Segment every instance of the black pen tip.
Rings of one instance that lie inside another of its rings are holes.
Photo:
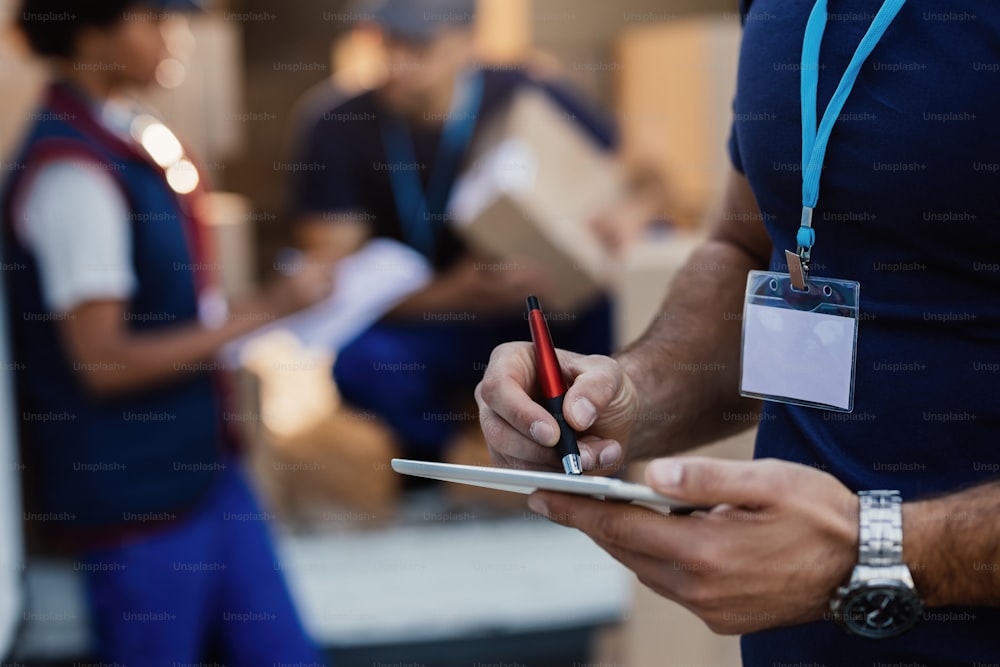
[[[540,310],[540,305],[537,297],[533,295],[529,295],[527,298],[527,304],[528,310]]]

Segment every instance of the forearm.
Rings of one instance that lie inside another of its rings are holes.
[[[1000,606],[1000,523],[996,520],[1000,512],[1000,481],[994,481],[957,493],[931,500],[905,503],[903,509],[903,556],[913,575],[918,593],[923,597],[927,606],[966,605]]]
[[[744,287],[748,271],[761,268],[759,262],[742,249],[726,241],[713,240],[695,252],[675,279],[654,323],[640,339],[617,356],[638,391],[641,406],[627,451],[630,460],[639,460],[676,453],[731,435],[748,427],[759,412],[760,402],[739,397],[739,380],[741,327]]]
[[[275,320],[280,316],[269,304],[266,297],[254,297],[232,308],[224,323],[219,328],[208,328],[199,323],[181,325],[151,332],[132,332],[120,329],[100,335],[94,334],[89,344],[81,344],[72,334],[67,332],[66,339],[75,367],[85,374],[84,383],[96,395],[106,397],[141,390],[182,380],[194,373],[210,368],[222,346]]]
[[[479,260],[473,256],[467,256],[460,259],[452,266],[436,274],[434,278],[427,286],[413,294],[397,306],[389,315],[395,318],[452,321],[461,321],[495,317],[516,316],[524,307],[524,297],[529,293],[534,292],[537,285],[536,272],[529,264],[516,261],[508,262],[513,268],[508,271],[493,271],[488,263]]]
[[[417,320],[434,315],[429,314],[455,313],[465,307],[452,281],[447,275],[438,274],[428,285],[409,296],[393,308],[388,314],[389,318],[400,319]]]
[[[681,452],[742,431],[754,422],[760,411],[760,402],[739,397],[739,378],[743,301],[748,271],[766,268],[774,248],[748,180],[733,169],[728,176],[723,205],[708,242],[693,254],[674,280],[665,301],[647,332],[618,357],[637,390],[640,406],[625,455],[631,462]]]

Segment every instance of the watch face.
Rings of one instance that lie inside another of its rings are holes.
[[[878,638],[892,637],[908,630],[918,619],[922,610],[922,602],[908,587],[889,584],[887,585],[868,585],[848,593],[840,609],[840,620],[851,632],[865,637]]]

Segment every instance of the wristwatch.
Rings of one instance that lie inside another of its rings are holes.
[[[916,591],[910,570],[902,560],[902,500],[899,491],[859,491],[860,509],[859,561],[847,585],[839,587],[829,606],[835,622],[850,633],[870,638],[887,638],[897,636],[907,631],[917,622],[923,611],[923,603]]]

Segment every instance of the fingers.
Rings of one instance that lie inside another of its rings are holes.
[[[706,577],[717,575],[724,570],[724,565],[706,556],[712,551],[703,547],[712,539],[712,534],[698,534],[702,526],[699,520],[686,517],[669,517],[633,506],[560,494],[538,492],[529,497],[529,506],[556,523],[577,528],[584,532],[600,547],[625,567],[635,573],[640,582],[655,592],[684,606],[705,618],[713,608],[712,588],[706,586]]]
[[[540,297],[544,304],[550,292],[550,272],[530,258],[522,256],[513,256],[501,262],[479,262],[474,265],[490,268],[473,270],[473,279],[482,298],[482,305],[502,310],[524,309],[524,296],[530,293]]]
[[[532,450],[539,445],[550,449],[558,440],[558,425],[553,417],[530,396],[537,380],[533,349],[529,343],[508,343],[495,348],[483,378],[475,392],[483,432],[497,462],[532,467],[540,466],[557,470],[554,452]],[[609,357],[580,355],[562,350],[556,350],[570,386],[564,402],[564,416],[571,427],[585,435],[580,439],[581,459],[585,470],[615,471],[624,459],[623,446],[635,409],[635,392],[618,363]]]
[[[529,394],[534,388],[537,378],[532,348],[529,343],[508,343],[495,348],[483,378],[475,392],[481,408],[488,407],[503,421],[523,436],[539,444],[551,447],[559,440],[559,426],[546,409],[534,401]]]
[[[516,431],[480,400],[479,416],[480,424],[487,441],[494,464],[498,466],[519,469],[537,469],[561,472],[563,468],[559,457],[554,448],[541,446],[536,442],[524,436]]]
[[[697,457],[679,457],[654,460],[647,465],[645,473],[645,482],[661,494],[697,505],[711,506],[726,504],[752,508],[770,506],[781,500],[790,483],[799,473],[799,466],[771,460],[737,461]]]
[[[586,431],[593,426],[599,415],[603,415],[622,394],[624,383],[624,374],[619,363],[610,357],[595,355],[587,356],[575,355],[561,351],[557,352],[561,366],[572,378],[572,382],[566,394],[564,402],[564,415],[568,423],[576,430],[580,432]]]
[[[702,568],[711,569],[712,565],[693,563],[667,562],[660,558],[615,545],[595,540],[595,543],[625,567],[635,574],[640,583],[660,595],[686,607],[692,611],[696,611],[696,607],[688,601],[686,593],[692,589],[692,573],[697,572]]]
[[[548,447],[555,446],[559,436],[558,425],[552,416],[528,395],[536,381],[533,352],[529,343],[507,343],[496,348],[493,352],[483,379],[476,388],[475,395],[479,407],[481,424],[489,445],[503,451],[524,439]]]
[[[630,504],[597,500],[580,496],[548,492],[536,492],[529,497],[528,506],[534,511],[561,525],[577,528],[602,545],[610,545],[663,560],[685,561],[689,554],[696,521],[688,517],[668,516]]]
[[[617,440],[602,438],[592,435],[588,435],[580,438],[578,442],[581,453],[581,462],[585,471],[593,471],[599,474],[611,474],[619,470],[623,462],[623,447]]]

